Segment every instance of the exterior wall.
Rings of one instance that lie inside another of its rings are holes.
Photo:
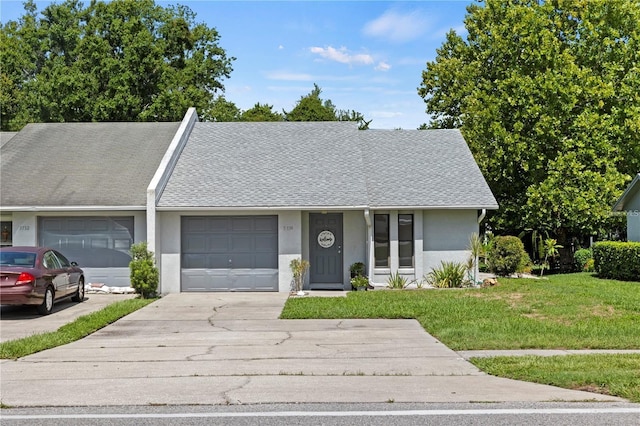
[[[423,274],[427,273],[432,269],[439,266],[441,261],[453,261],[465,263],[470,253],[468,249],[470,234],[479,232],[476,210],[425,210],[423,214],[423,247],[422,258]]]
[[[640,242],[640,209],[635,210],[627,211],[627,240],[630,241]]]
[[[634,190],[629,195],[627,202],[625,203],[625,207],[627,218],[627,240],[630,241],[640,242],[640,185],[636,184]]]
[[[13,225],[13,246],[29,246],[38,245],[38,217],[52,217],[113,216],[134,216],[134,243],[145,241],[147,236],[146,216],[144,211],[118,211],[114,210],[104,211],[98,211],[47,211],[11,212],[11,218]],[[110,286],[127,287],[130,285],[130,272],[128,267],[106,268],[98,268],[82,267],[84,271],[86,283],[103,283]]]

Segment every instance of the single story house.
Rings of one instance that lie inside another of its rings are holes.
[[[640,173],[638,173],[615,204],[613,208],[614,211],[627,211],[627,241],[633,241],[640,242]]]
[[[133,242],[147,241],[160,269],[161,293],[223,291],[290,291],[292,278],[288,263],[297,257],[311,261],[305,289],[349,289],[349,265],[362,261],[374,285],[385,285],[389,275],[396,272],[410,279],[420,279],[443,260],[466,261],[470,234],[477,232],[487,209],[497,209],[497,204],[459,130],[360,130],[353,122],[242,122],[220,123],[198,122],[196,111],[190,108],[181,123],[82,123],[29,125],[2,147],[2,221],[11,220],[13,244],[52,244],[90,270],[89,279],[119,285],[127,273],[124,260],[107,264],[101,252],[82,253],[86,249],[105,249],[124,254]],[[35,170],[27,176],[13,177],[19,170]]]

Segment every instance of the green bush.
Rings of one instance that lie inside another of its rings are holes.
[[[517,272],[523,272],[530,263],[530,259],[524,248],[522,241],[517,236],[497,236],[494,241],[488,259],[488,264],[491,271],[497,275],[502,276],[508,276]]]
[[[593,245],[593,254],[595,270],[600,277],[614,279],[630,281],[640,281],[640,242],[599,242]]]
[[[467,268],[462,263],[441,261],[440,267],[433,268],[426,276],[425,278],[428,283],[434,287],[439,288],[459,288],[469,283],[466,276]]]
[[[593,272],[593,262],[588,261],[593,259],[593,253],[591,248],[586,249],[581,249],[577,250],[574,254],[574,261],[575,267],[578,272]]]
[[[159,280],[159,273],[154,261],[153,252],[148,250],[146,241],[131,246],[131,251],[132,259],[129,265],[130,271],[130,279],[132,288],[143,298],[148,298],[156,296]]]

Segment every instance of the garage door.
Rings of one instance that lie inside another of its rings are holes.
[[[184,216],[181,222],[181,264],[182,272],[181,290],[187,292],[230,291],[278,291],[278,225],[277,216]]]
[[[38,217],[38,245],[56,248],[71,261],[77,262],[84,270],[86,283],[104,283],[110,286],[121,287],[128,287],[130,283],[130,276],[129,263],[131,259],[130,248],[134,241],[134,216],[119,216],[115,217],[101,216],[79,216],[75,217]]]

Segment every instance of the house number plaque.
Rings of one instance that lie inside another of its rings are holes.
[[[329,248],[333,246],[335,242],[335,238],[334,234],[330,231],[326,230],[319,232],[317,239],[319,245],[323,248]]]

